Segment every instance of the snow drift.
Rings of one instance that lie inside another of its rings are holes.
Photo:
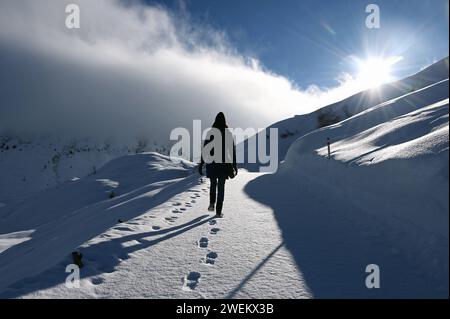
[[[63,259],[80,245],[118,223],[134,218],[178,193],[196,180],[189,177],[192,173],[193,164],[180,160],[180,164],[174,164],[170,158],[154,153],[146,153],[137,155],[124,156],[110,162],[91,176],[66,182],[54,188],[44,191],[22,203],[6,206],[0,210],[0,246],[4,250],[0,255],[0,290],[19,280],[39,273]]]
[[[426,86],[395,97],[370,107],[361,107],[357,114],[315,130],[295,139],[291,137],[283,146],[287,151],[279,170],[276,174],[263,176],[250,183],[246,189],[250,196],[272,207],[275,211],[287,245],[310,284],[314,294],[319,297],[335,297],[342,293],[347,297],[448,297],[449,251],[448,247],[449,239],[449,132],[448,59],[430,68],[431,73],[438,71],[438,78],[426,73],[419,74],[422,79],[439,80],[434,82],[421,81]],[[370,263],[379,264],[384,274],[384,284],[387,289],[372,293],[358,283],[361,279],[355,275]],[[308,117],[310,128],[315,116],[308,115],[300,118],[298,123],[304,123]],[[336,273],[346,279],[344,284],[333,279]],[[292,125],[296,119],[289,119],[280,125]],[[344,228],[353,225],[347,231],[362,235],[345,234]],[[400,261],[399,255],[407,256],[407,261]],[[322,262],[321,269],[312,266]],[[400,82],[418,83],[409,79]],[[343,220],[347,220],[342,227],[337,227]],[[274,190],[278,193],[272,196],[270,190]],[[328,152],[328,140],[330,144],[330,156]],[[331,266],[322,266],[325,261]],[[448,79],[441,79],[443,74]]]

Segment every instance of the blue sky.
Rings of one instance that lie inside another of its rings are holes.
[[[310,112],[392,79],[392,73],[399,78],[416,72],[427,65],[448,55],[448,1],[440,0],[423,1],[399,0],[379,1],[381,12],[381,30],[370,30],[365,27],[367,1],[353,0],[316,0],[312,1],[276,0],[150,0],[70,0],[81,9],[81,29],[66,29],[65,0],[26,0],[21,1],[0,1],[0,70],[0,82],[3,87],[0,126],[5,130],[28,130],[35,134],[53,129],[81,135],[102,130],[104,135],[127,132],[128,136],[151,136],[156,141],[167,139],[173,127],[192,127],[192,119],[199,119],[209,124],[217,112],[224,111],[233,127],[262,128],[289,117]],[[354,57],[365,60],[365,55],[382,56],[387,59],[356,65]],[[249,57],[258,59],[260,64],[250,63]],[[225,42],[218,34],[227,34]],[[25,88],[28,94],[17,94]]]
[[[332,87],[336,85],[336,78],[343,72],[355,75],[357,71],[354,64],[349,62],[348,56],[352,55],[362,58],[368,55],[381,56],[403,56],[403,60],[395,65],[392,71],[394,76],[399,78],[416,72],[426,65],[447,56],[449,48],[448,15],[448,0],[386,0],[374,2],[366,0],[244,0],[184,0],[184,4],[194,24],[207,25],[226,33],[230,42],[240,53],[257,57],[265,67],[274,72],[286,76],[302,88],[315,83],[321,87]],[[381,28],[376,30],[365,28],[366,13],[364,8],[370,3],[377,3],[381,11]],[[159,3],[175,12],[180,12],[180,0],[147,0],[148,3]]]

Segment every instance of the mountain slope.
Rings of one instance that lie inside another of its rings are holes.
[[[278,155],[279,161],[283,161],[287,151],[292,143],[297,139],[310,132],[322,127],[337,123],[356,115],[374,106],[402,97],[412,98],[410,102],[416,109],[434,103],[438,102],[448,97],[449,59],[448,57],[423,70],[416,74],[402,80],[364,91],[350,97],[342,101],[329,105],[309,114],[301,115],[275,123],[266,129],[277,128],[279,133],[278,140]],[[248,146],[250,142],[258,145],[258,136],[252,136],[244,144],[244,154],[248,154]],[[246,163],[242,166],[252,171],[259,171],[261,163]]]
[[[269,206],[274,210],[287,247],[296,260],[303,273],[313,292],[322,297],[335,297],[344,292],[344,286],[329,284],[336,272],[347,280],[350,286],[345,296],[362,297],[361,292],[356,288],[358,283],[355,273],[364,269],[369,263],[380,266],[383,285],[378,293],[385,297],[448,297],[449,251],[448,245],[449,223],[449,137],[449,99],[419,108],[410,102],[412,97],[403,97],[374,107],[344,121],[312,132],[296,140],[290,147],[284,161],[276,174],[259,177],[247,185],[246,191],[251,198]],[[362,238],[346,245],[349,235],[343,230],[350,225],[349,232],[361,232]],[[408,290],[406,281],[415,282],[420,291]],[[315,268],[309,266],[308,251],[312,256],[313,264],[322,266]],[[330,138],[330,158],[328,154],[327,138]],[[343,227],[335,226],[345,220]],[[406,273],[399,274],[399,267]],[[319,251],[311,251],[311,245]],[[420,92],[410,94],[417,96]]]

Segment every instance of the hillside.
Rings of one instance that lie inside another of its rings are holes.
[[[410,102],[416,109],[434,103],[438,102],[448,97],[449,59],[447,57],[416,74],[396,82],[385,84],[379,87],[371,89],[361,92],[346,99],[322,108],[314,112],[308,114],[296,116],[276,123],[266,129],[274,128],[278,128],[278,157],[280,162],[283,161],[288,149],[293,142],[300,137],[319,128],[340,122],[379,104],[402,97],[411,98]],[[254,164],[246,162],[243,167],[252,171],[259,171],[260,163]],[[244,152],[247,154],[248,148],[248,144],[250,140],[257,145],[257,136],[253,136],[245,142]],[[419,94],[410,94],[415,92]]]
[[[106,139],[101,140],[94,137],[79,139],[70,138],[66,136],[53,137],[49,136],[37,137],[19,137],[15,135],[4,134],[0,136],[0,174],[2,178],[0,185],[0,203],[7,205],[23,200],[43,190],[48,189],[74,178],[80,178],[94,173],[105,164],[112,160],[121,156],[149,151],[157,151],[163,154],[167,151],[166,147],[150,142],[145,139],[139,139],[129,142],[119,142]]]

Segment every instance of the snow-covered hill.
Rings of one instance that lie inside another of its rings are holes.
[[[154,153],[143,154],[124,156],[110,162],[94,174],[82,179],[76,179],[63,183],[57,187],[44,191],[22,203],[3,207],[0,211],[0,247],[3,252],[0,255],[0,271],[2,275],[0,281],[0,290],[9,284],[42,271],[68,256],[66,255],[78,246],[122,221],[126,221],[142,214],[165,201],[196,180],[186,177],[192,174],[192,164],[183,161],[175,165],[170,158]]]
[[[110,140],[100,140],[93,138],[76,139],[65,137],[53,137],[49,136],[28,138],[5,134],[0,137],[0,202],[0,206],[7,205],[20,201],[42,190],[51,188],[61,183],[74,178],[80,178],[95,173],[98,169],[111,160],[125,155],[139,153],[146,151],[156,151],[163,154],[168,152],[167,146],[159,146],[155,142],[151,143],[143,137],[127,143]]]
[[[438,102],[448,97],[449,86],[448,82],[449,74],[449,58],[447,57],[414,75],[396,82],[385,84],[381,86],[361,92],[346,99],[322,108],[314,112],[308,114],[296,116],[276,123],[267,128],[277,128],[279,133],[278,142],[278,159],[283,162],[286,153],[293,142],[300,137],[317,129],[323,127],[340,122],[355,115],[379,104],[393,100],[403,96],[408,96],[413,99],[409,102],[417,108]],[[252,171],[259,171],[260,163],[253,164],[245,162],[244,167]],[[252,143],[257,144],[257,136],[253,136],[248,140],[253,139]],[[244,153],[247,154],[248,141],[245,141]],[[415,92],[420,92],[420,95],[408,95]]]
[[[315,295],[323,297],[349,296],[358,297],[371,295],[362,286],[358,288],[358,277],[354,275],[368,264],[378,264],[381,270],[385,290],[371,296],[448,297],[449,251],[449,118],[448,78],[363,110],[357,114],[337,123],[310,132],[286,145],[287,151],[284,160],[276,174],[263,176],[250,182],[245,189],[251,198],[269,206],[274,210],[287,247],[293,255]],[[407,291],[405,287],[411,283],[422,288],[420,292]],[[346,284],[333,280],[333,276],[341,276]],[[355,235],[344,234],[344,228],[351,232]],[[330,144],[330,157],[328,153],[328,140]],[[405,272],[400,275],[399,268]]]

